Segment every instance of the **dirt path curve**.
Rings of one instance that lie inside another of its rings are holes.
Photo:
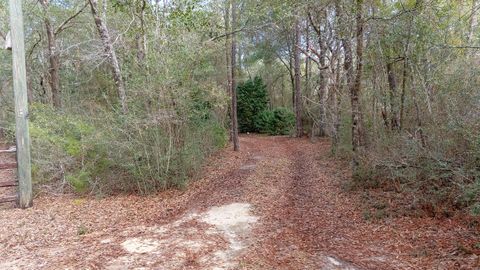
[[[282,137],[243,136],[241,140],[241,151],[237,153],[226,150],[213,157],[197,179],[185,191],[171,190],[152,196],[118,196],[99,199],[44,195],[36,199],[34,208],[23,211],[18,209],[0,210],[0,269],[475,269],[479,262],[478,255],[457,253],[458,245],[472,240],[473,235],[454,222],[425,219],[399,218],[373,222],[364,220],[359,203],[361,195],[343,192],[340,185],[348,175],[346,165],[329,159],[329,147],[326,140],[313,144],[307,140]]]

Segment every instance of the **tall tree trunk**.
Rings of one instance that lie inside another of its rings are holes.
[[[414,133],[415,137],[417,137],[417,131],[420,138],[421,145],[424,147],[426,146],[426,142],[425,137],[423,132],[422,121],[420,114],[420,111],[417,98],[417,85],[416,85],[414,77],[412,75],[411,79],[412,85],[411,89],[412,93],[412,99],[414,104],[415,110],[415,115],[417,124],[417,128]],[[413,74],[413,71],[410,73]]]
[[[105,52],[110,62],[113,74],[113,78],[116,86],[120,102],[121,107],[124,114],[128,112],[128,107],[126,101],[126,93],[123,78],[122,78],[120,66],[114,49],[110,38],[108,29],[104,20],[105,18],[100,17],[98,9],[98,0],[89,0],[90,5],[92,14],[98,31],[104,47]],[[104,11],[104,17],[106,16]]]
[[[409,24],[408,34],[405,46],[404,53],[403,65],[402,80],[402,86],[400,110],[400,128],[401,130],[404,126],[404,114],[406,90],[406,83],[408,76],[407,74],[408,72],[409,48],[410,43],[412,26],[413,18],[411,18]]]
[[[236,55],[237,59],[236,63],[237,73],[241,76],[243,72],[242,65],[242,44],[237,42],[236,47]]]
[[[231,40],[230,42],[231,35],[229,34],[231,30],[230,27],[230,0],[225,0],[225,14],[224,18],[225,26],[225,31],[226,35],[225,42],[225,53],[227,77],[227,86],[226,90],[227,94],[231,96],[233,91],[232,90],[232,82],[231,59],[230,61],[231,53]],[[233,133],[232,124],[231,126],[232,120],[230,123],[229,131],[230,129],[229,136],[229,140],[233,142]],[[228,116],[232,119],[231,113],[232,109],[230,105],[228,108]]]
[[[340,143],[340,138],[339,134],[340,130],[341,114],[340,110],[341,100],[341,79],[342,81],[341,72],[341,60],[338,56],[341,49],[340,45],[343,45],[345,53],[347,51],[346,46],[347,44],[343,41],[346,39],[341,39],[337,41],[343,44],[338,44],[335,53],[336,55],[331,57],[337,60],[337,65],[335,71],[335,77],[333,93],[333,107],[332,120],[333,124],[332,135],[332,146],[331,150],[332,154],[336,154]],[[340,5],[340,1],[335,1],[335,29],[342,30],[343,28],[342,15],[343,17],[342,10]],[[351,63],[345,64],[344,62],[344,68],[348,73],[348,69],[351,69]],[[351,51],[352,50],[348,49],[350,57],[351,62]],[[344,58],[347,60],[347,57]]]
[[[400,125],[399,120],[399,114],[397,96],[397,85],[392,62],[387,62],[386,65],[387,71],[387,75],[390,92],[390,106],[391,111],[390,114],[391,118],[390,121],[392,130],[398,130]]]
[[[136,34],[137,50],[137,59],[139,63],[139,64],[143,65],[145,56],[146,56],[146,49],[147,51],[146,45],[145,24],[145,20],[144,22],[145,16],[146,0],[142,0],[139,15],[139,20],[140,20],[139,24],[140,32]]]
[[[327,100],[328,95],[327,90],[327,82],[328,84],[327,75],[327,70],[322,68],[319,72],[319,93],[318,91],[320,105],[319,110],[319,136],[322,137],[326,136],[326,126],[327,118],[326,114]],[[320,25],[316,29],[318,36],[318,42],[320,50],[319,53],[319,62],[321,67],[324,67],[326,64],[326,56],[327,46],[324,39],[321,25],[323,20],[320,20]],[[326,20],[327,16],[328,18],[326,8],[323,12],[323,16]]]
[[[289,55],[289,66],[288,66],[290,78],[291,88],[292,92],[291,93],[291,99],[293,107],[293,111],[295,111],[296,106],[295,89],[295,80],[294,61],[294,52],[292,51]],[[289,47],[291,47],[290,45]],[[293,47],[292,48],[293,50]]]
[[[320,106],[319,115],[320,124],[319,125],[319,136],[322,137],[326,136],[326,108],[327,86],[327,82],[326,69],[321,69],[319,72],[319,91],[318,93]],[[318,40],[320,49],[319,56],[319,62],[321,67],[324,67],[326,63],[326,57],[325,55],[326,51],[326,47],[322,38],[321,32],[320,31]]]
[[[305,94],[308,100],[309,99],[311,98],[313,93],[312,93],[310,85],[311,62],[311,61],[310,57],[306,57],[305,62]],[[310,24],[307,17],[307,19],[305,25],[305,35],[306,47],[303,51],[308,52],[310,47]],[[311,124],[311,128],[310,133],[311,133],[310,138],[313,141],[315,135],[316,125],[316,121],[317,120],[313,119]]]
[[[406,55],[405,54],[404,62],[403,62],[402,81],[402,88],[400,104],[400,112],[399,129],[402,129],[404,126],[404,115],[405,105],[406,87],[407,73],[408,63],[408,59]]]
[[[362,15],[363,11],[363,0],[356,0],[356,41],[357,45],[356,50],[356,70],[355,79],[350,91],[352,115],[352,142],[353,154],[352,161],[354,172],[358,169],[361,155],[364,149],[364,137],[362,111],[360,101],[360,96],[362,88],[363,57],[363,19]]]
[[[305,92],[308,98],[309,96],[310,98],[310,74],[311,68],[310,70],[311,64],[310,65],[311,60],[310,57],[306,57],[305,64]],[[310,30],[308,21],[306,21],[305,34],[306,47],[305,50],[307,52],[309,51],[310,43]]]
[[[295,92],[294,96],[295,104],[296,126],[296,137],[303,137],[302,113],[302,99],[300,79],[301,76],[300,71],[300,50],[299,46],[301,46],[300,41],[300,32],[299,21],[296,17],[294,28],[295,33],[294,52],[294,82]]]
[[[340,74],[340,60],[336,57],[331,57],[337,59],[337,66],[335,69],[335,79],[333,87],[332,96],[333,109],[332,118],[333,125],[332,132],[332,146],[331,150],[332,154],[336,154],[339,144],[340,139],[339,135],[340,125],[340,120],[341,116],[340,113],[341,97],[340,90],[341,92],[340,79],[341,81]],[[338,55],[338,48],[336,52]]]
[[[323,19],[319,17],[319,23],[320,24],[316,25],[311,13],[309,13],[308,16],[309,21],[317,35],[318,39],[319,52],[317,53],[319,66],[322,67],[319,71],[319,85],[317,93],[318,97],[319,105],[319,113],[318,117],[319,123],[317,132],[318,136],[322,137],[326,136],[327,116],[326,117],[327,95],[328,97],[327,88],[327,82],[328,84],[327,75],[327,71],[323,68],[326,63],[326,44],[324,40],[323,34],[324,30],[322,30]],[[324,9],[323,18],[327,18],[327,11]],[[316,133],[312,131],[312,136]]]
[[[56,37],[54,28],[49,18],[48,12],[49,2],[48,0],[42,0],[41,3],[43,7],[44,11],[44,22],[46,30],[47,36],[48,51],[49,67],[48,71],[49,75],[48,81],[50,86],[52,97],[53,106],[56,108],[60,108],[62,104],[61,103],[60,83],[59,70],[60,69],[59,58],[56,41]]]
[[[231,40],[231,58],[230,56],[231,64],[231,106],[232,112],[231,110],[232,133],[232,138],[234,146],[234,151],[239,151],[238,123],[237,114],[237,103],[236,80],[236,34],[232,31]],[[232,19],[231,26],[232,30],[236,29],[236,4],[235,0],[231,0],[231,13]]]

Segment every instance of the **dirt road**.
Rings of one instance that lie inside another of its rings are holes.
[[[388,218],[374,221],[365,219],[359,202],[361,194],[343,191],[342,184],[348,176],[348,165],[329,159],[329,148],[327,140],[312,144],[307,140],[282,137],[243,136],[241,140],[241,150],[238,154],[226,149],[212,158],[196,180],[192,182],[185,191],[171,190],[152,196],[117,196],[100,199],[45,195],[36,199],[34,208],[26,210],[13,209],[0,211],[0,269],[401,269],[476,269],[479,265],[479,256],[460,249],[475,241],[475,232],[453,220],[437,220],[429,218]]]

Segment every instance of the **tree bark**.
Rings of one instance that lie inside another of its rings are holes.
[[[417,95],[417,87],[413,75],[411,79],[412,85],[411,89],[412,93],[412,99],[414,104],[415,110],[415,116],[417,124],[417,128],[415,132],[414,133],[416,137],[417,132],[418,130],[418,133],[422,147],[426,147],[426,142],[425,137],[423,132],[422,121],[420,114],[420,109],[418,104]],[[413,74],[413,72],[410,73]]]
[[[301,46],[300,41],[300,30],[298,18],[296,18],[294,28],[295,33],[294,52],[294,83],[295,91],[294,98],[296,121],[296,137],[303,137],[302,113],[302,100],[300,80],[301,75],[300,72],[300,50],[299,46]]]
[[[332,58],[337,60],[335,71],[335,79],[333,87],[333,105],[332,122],[333,126],[332,133],[332,142],[331,151],[334,156],[337,153],[340,142],[340,135],[339,137],[341,116],[340,110],[341,100],[341,60],[338,56],[340,49],[340,44],[338,44],[335,53],[336,55],[332,56]],[[340,1],[335,1],[335,29],[342,30],[342,10],[340,5]],[[337,40],[340,42],[343,40]]]
[[[410,44],[412,25],[413,18],[411,18],[409,23],[408,34],[405,46],[404,53],[403,63],[402,82],[402,86],[400,110],[400,128],[401,130],[404,126],[404,116],[406,89],[406,83],[408,75],[407,76],[408,70],[409,50]]]
[[[48,71],[49,75],[48,81],[50,86],[52,97],[53,106],[56,108],[61,108],[61,97],[60,82],[59,71],[60,67],[59,58],[57,47],[56,36],[54,28],[49,18],[48,14],[49,0],[42,0],[41,3],[43,7],[44,11],[44,22],[46,30],[47,36],[48,51],[49,67]]]
[[[362,111],[360,101],[360,96],[362,88],[363,57],[363,19],[362,15],[363,11],[363,0],[356,0],[356,41],[357,45],[356,50],[356,70],[355,79],[351,88],[350,94],[351,98],[352,120],[352,144],[353,152],[352,161],[354,172],[358,169],[361,155],[364,149],[364,137]]]
[[[405,54],[404,62],[403,62],[402,81],[402,88],[400,104],[400,112],[399,129],[402,129],[404,125],[404,117],[405,103],[406,89],[407,71],[408,63],[408,59],[406,55]]]
[[[332,96],[333,109],[332,118],[333,125],[332,132],[332,145],[331,152],[335,155],[337,151],[339,145],[340,139],[339,135],[341,115],[340,114],[341,96],[340,91],[341,91],[340,84],[340,60],[337,60],[337,66],[335,69],[335,79],[333,87]],[[336,53],[338,53],[338,49],[337,51]]]
[[[320,82],[318,96],[319,94],[319,100],[320,106],[319,117],[320,121],[319,128],[319,136],[322,137],[326,136],[326,106],[327,86],[327,82],[326,69],[321,69],[319,72],[319,80]],[[326,53],[326,47],[324,43],[320,34],[319,35],[320,54],[319,61],[321,67],[324,67],[326,62],[325,51]]]
[[[308,98],[310,95],[310,76],[311,66],[310,64],[311,60],[308,56],[305,61],[305,92]],[[308,52],[310,45],[310,30],[308,21],[306,21],[305,32],[305,36],[306,46],[305,51]]]
[[[232,31],[231,38],[231,55],[230,59],[231,63],[231,107],[232,137],[234,147],[234,151],[239,151],[240,146],[239,145],[238,129],[237,108],[237,104],[236,81],[236,34]],[[235,0],[231,0],[231,15],[232,19],[231,26],[232,30],[236,28],[236,5]]]
[[[128,107],[126,101],[126,93],[123,78],[122,78],[120,66],[112,43],[110,38],[108,29],[104,20],[100,16],[98,9],[98,0],[89,0],[90,5],[92,14],[98,31],[104,47],[105,52],[110,62],[114,80],[119,98],[122,111],[125,115],[128,111]]]
[[[319,113],[318,117],[319,121],[318,130],[318,136],[322,137],[326,136],[326,126],[327,118],[326,114],[327,90],[327,72],[324,68],[326,63],[326,45],[323,39],[322,22],[321,18],[319,21],[319,25],[316,25],[311,13],[309,13],[308,16],[309,21],[317,35],[318,39],[319,52],[315,53],[318,57],[318,63],[320,67],[319,74],[319,85],[317,94],[319,103]],[[323,15],[326,19],[327,15],[325,10]],[[312,136],[314,133],[312,130]],[[309,57],[306,58],[309,59]]]
[[[140,32],[136,34],[137,50],[137,59],[140,65],[143,65],[145,56],[146,56],[146,49],[147,51],[146,45],[145,24],[144,19],[145,16],[146,0],[142,0],[139,14],[139,18],[140,24],[139,23]]]
[[[230,35],[229,33],[231,32],[230,25],[230,2],[229,0],[225,0],[225,14],[224,18],[225,26],[225,55],[226,63],[227,79],[227,83],[226,92],[231,98],[232,92],[232,82],[231,61],[230,59],[231,55],[231,48]],[[230,120],[229,133],[229,140],[233,142],[233,133],[232,124],[231,126],[232,120],[231,122]],[[228,108],[228,115],[230,119],[231,121],[232,117],[231,113],[232,109],[230,105]]]
[[[394,130],[398,130],[400,125],[399,122],[399,115],[397,97],[397,85],[395,75],[393,69],[393,63],[391,62],[387,62],[386,64],[387,72],[387,76],[390,92],[390,114],[391,118],[390,121],[391,129]]]

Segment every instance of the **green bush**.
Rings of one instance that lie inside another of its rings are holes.
[[[106,171],[109,168],[96,165],[108,163],[107,156],[104,148],[100,147],[103,141],[98,139],[98,132],[93,124],[87,123],[85,119],[77,115],[61,113],[54,111],[51,107],[40,104],[31,105],[30,132],[32,143],[32,175],[35,183],[44,183],[65,179],[67,184],[71,186],[74,191],[81,192],[85,192],[89,187],[91,178],[103,173],[99,168]]]
[[[254,119],[255,129],[256,130],[261,133],[269,134],[273,133],[274,127],[275,118],[274,114],[272,110],[265,110],[256,115]]]
[[[268,98],[266,89],[266,85],[265,85],[260,77],[255,77],[253,80],[251,79],[243,83],[239,84],[237,88],[238,104],[237,112],[238,114],[238,123],[240,132],[257,132],[259,131],[255,123],[255,120],[259,114],[266,110],[268,105]]]
[[[292,130],[294,126],[295,120],[294,114],[290,109],[280,107],[272,110],[265,110],[258,114],[254,119],[255,127],[259,132],[271,135],[288,135]]]
[[[478,131],[463,129],[454,126],[446,128],[443,133],[428,131],[429,136],[424,146],[419,139],[415,140],[400,133],[394,136],[390,135],[369,148],[368,152],[364,153],[359,167],[353,176],[352,187],[381,189],[387,194],[392,191],[401,193],[402,203],[396,203],[398,213],[419,214],[425,214],[437,216],[448,216],[453,211],[460,209],[468,210],[474,215],[480,215],[480,175],[477,143]],[[401,209],[402,205],[408,205],[408,208]]]
[[[86,192],[89,187],[90,183],[89,181],[91,176],[90,177],[90,173],[86,170],[81,170],[79,171],[71,174],[67,174],[65,178],[70,183],[76,193],[82,193]]]
[[[256,77],[243,83],[242,83],[237,87],[238,103],[238,120],[240,132],[257,132],[272,135],[286,135],[290,133],[294,124],[294,114],[288,108],[278,108],[271,110],[268,109],[268,97],[265,85],[260,77]]]
[[[34,182],[38,184],[46,184],[62,187],[68,186],[73,192],[84,193],[91,191],[99,193],[109,193],[117,191],[134,191],[145,193],[169,187],[180,187],[185,185],[188,178],[195,173],[208,155],[225,146],[228,139],[226,131],[221,124],[209,113],[210,107],[207,101],[194,99],[183,116],[161,120],[131,115],[121,115],[99,109],[89,116],[85,115],[55,111],[51,107],[39,104],[32,105],[30,127],[32,142],[32,170]],[[132,114],[136,109],[132,106]]]

